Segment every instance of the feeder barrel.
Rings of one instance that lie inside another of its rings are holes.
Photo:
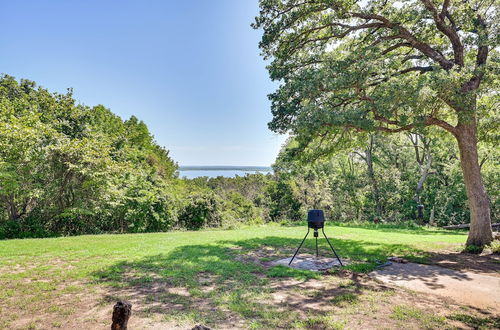
[[[325,220],[324,213],[322,210],[309,210],[308,213],[308,224],[309,228],[318,229],[323,228]]]

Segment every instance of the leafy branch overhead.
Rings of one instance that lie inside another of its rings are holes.
[[[376,130],[386,132],[398,132],[426,125],[436,125],[454,134],[460,117],[471,118],[470,113],[475,111],[474,100],[478,93],[489,93],[498,72],[498,1],[435,1],[427,0],[405,1],[369,1],[365,2],[318,0],[293,0],[287,1],[261,0],[261,12],[253,27],[265,30],[260,46],[264,56],[272,59],[269,69],[271,78],[282,82],[278,90],[270,96],[274,118],[270,125],[271,129],[278,132],[291,130],[295,133],[307,131],[323,131],[342,126],[358,130]]]

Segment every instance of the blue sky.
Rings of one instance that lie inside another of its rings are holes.
[[[271,165],[285,137],[275,135],[266,128],[271,117],[267,95],[276,87],[269,79],[258,48],[261,32],[253,30],[250,26],[258,12],[258,0],[235,0],[89,1],[0,1],[0,72],[33,80],[52,91],[63,92],[71,86],[78,101],[87,105],[103,104],[124,119],[134,115],[146,122],[158,143],[170,150],[173,158],[181,165]]]

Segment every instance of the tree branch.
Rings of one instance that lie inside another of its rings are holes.
[[[429,45],[425,43],[420,41],[409,31],[398,23],[392,22],[386,18],[380,15],[371,13],[352,12],[348,13],[353,17],[364,19],[371,19],[379,21],[383,23],[386,28],[398,30],[399,32],[397,36],[407,41],[410,45],[438,63],[443,69],[448,70],[453,67],[454,63],[445,58],[441,53],[433,48]]]
[[[448,12],[449,0],[445,0],[440,14],[438,11],[430,0],[421,0],[427,10],[431,12],[433,19],[436,24],[437,29],[443,33],[451,42],[454,54],[454,62],[460,66],[464,66],[464,48],[461,41],[459,36],[455,29],[445,23],[444,19],[447,15],[450,16]]]

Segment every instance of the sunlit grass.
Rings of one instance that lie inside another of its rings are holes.
[[[146,306],[154,301],[179,305],[178,310],[159,311],[152,307],[144,310],[143,315],[161,314],[165,320],[175,320],[179,322],[194,322],[199,319],[214,325],[226,316],[224,310],[247,320],[249,328],[266,328],[294,326],[300,328],[315,324],[323,324],[328,328],[342,328],[345,321],[325,316],[297,322],[297,317],[291,310],[284,314],[269,302],[272,291],[268,286],[271,281],[287,278],[302,280],[320,278],[318,273],[296,270],[281,266],[266,268],[256,263],[241,261],[238,256],[245,257],[249,252],[270,251],[268,255],[261,256],[255,260],[270,261],[279,257],[290,256],[301,241],[306,230],[303,226],[291,226],[268,225],[230,230],[212,230],[142,234],[106,235],[0,241],[0,318],[5,325],[34,308],[42,310],[48,315],[56,315],[66,318],[75,311],[58,303],[64,297],[91,293],[99,286],[118,291],[124,288],[143,289],[155,285],[185,288],[187,296],[166,292],[162,295],[151,296],[146,294],[142,297]],[[467,237],[463,233],[417,228],[393,228],[343,225],[339,226],[329,226],[325,230],[341,257],[350,261],[350,268],[357,271],[369,271],[379,262],[392,255],[397,255],[425,259],[425,252],[442,249],[458,250]],[[346,307],[357,303],[357,296],[348,292],[331,299],[331,304]],[[342,290],[354,289],[354,283],[345,280],[338,283]],[[326,242],[320,239],[320,252],[325,255],[331,253]],[[205,299],[210,302],[203,308],[193,305],[193,300]],[[313,252],[313,238],[304,244],[303,252]]]

